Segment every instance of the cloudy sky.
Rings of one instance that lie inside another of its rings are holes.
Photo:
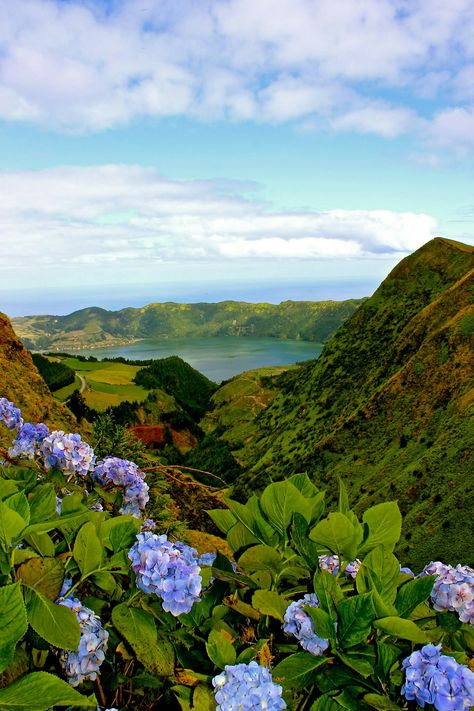
[[[468,0],[181,0],[0,0],[0,296],[54,289],[73,305],[76,292],[88,303],[107,303],[107,292],[119,292],[124,306],[140,288],[145,300],[197,298],[307,298],[312,284],[314,296],[334,296],[334,285],[339,283],[341,296],[369,293],[399,259],[437,234],[474,244],[473,161],[474,157],[474,2]]]

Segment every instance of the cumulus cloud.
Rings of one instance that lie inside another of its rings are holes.
[[[250,184],[231,181],[181,181],[164,179],[156,170],[136,166],[107,165],[95,167],[60,167],[38,171],[0,172],[0,241],[2,252],[0,280],[13,272],[22,276],[29,265],[40,268],[46,282],[54,275],[69,273],[73,282],[80,283],[84,269],[92,268],[104,275],[114,273],[116,279],[126,278],[132,268],[143,266],[152,270],[153,265],[179,263],[181,269],[205,264],[218,274],[219,265],[238,262],[241,277],[245,274],[245,263],[287,261],[295,263],[311,260],[393,259],[419,247],[435,234],[436,222],[430,215],[380,210],[279,211],[258,199],[258,189],[249,197]]]
[[[73,131],[98,131],[145,117],[185,115],[204,120],[226,119],[265,122],[306,121],[323,128],[374,133],[390,138],[406,132],[427,134],[425,124],[417,115],[420,95],[430,100],[424,115],[464,111],[463,102],[472,97],[474,6],[471,0],[345,0],[342,6],[330,0],[182,0],[173,3],[168,0],[111,0],[107,3],[78,0],[9,0],[0,4],[0,118],[12,121],[28,121]],[[432,132],[443,135],[443,145],[465,142],[459,120],[439,114]],[[385,102],[376,103],[382,93]]]

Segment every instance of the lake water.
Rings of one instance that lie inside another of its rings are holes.
[[[229,337],[199,338],[172,338],[164,340],[144,339],[133,344],[89,350],[85,349],[76,352],[85,355],[93,355],[98,358],[122,356],[134,360],[158,359],[173,355],[177,355],[212,380],[219,382],[247,370],[267,366],[285,365],[316,358],[321,354],[322,344],[298,340],[282,340],[270,338]]]

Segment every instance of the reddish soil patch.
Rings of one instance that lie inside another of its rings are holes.
[[[186,430],[176,431],[163,424],[157,424],[155,425],[142,425],[131,427],[129,430],[149,448],[159,448],[164,446],[166,442],[166,428],[171,434],[173,443],[181,452],[186,452],[196,446],[197,442],[196,437]]]

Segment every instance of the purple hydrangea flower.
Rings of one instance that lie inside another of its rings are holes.
[[[212,681],[215,691],[215,697],[217,704],[217,711],[252,711],[262,709],[269,711],[281,711],[287,708],[286,704],[282,698],[282,687],[272,681],[271,673],[267,668],[259,665],[254,660],[247,664],[227,665],[224,672],[214,677]]]
[[[15,407],[13,403],[3,396],[0,400],[0,422],[4,423],[8,429],[18,429],[23,426],[23,420],[20,409]]]
[[[414,578],[415,576],[415,575],[412,570],[408,567],[404,566],[403,568],[401,565],[400,569],[400,573],[409,575]]]
[[[56,511],[57,515],[61,515],[62,503],[62,498],[56,495]]]
[[[454,567],[436,561],[425,566],[420,576],[431,575],[437,575],[431,595],[431,599],[435,610],[449,610],[457,613],[461,622],[468,623],[474,626],[474,570],[467,566],[458,565]]]
[[[422,709],[426,703],[432,704],[437,711],[461,711],[471,708],[474,704],[474,673],[466,666],[458,664],[453,657],[441,655],[441,644],[436,645],[428,644],[418,651],[414,652],[404,660],[402,665],[406,673],[406,681],[402,687],[401,692],[407,700],[415,700]]]
[[[149,488],[145,481],[145,474],[139,470],[138,466],[133,462],[115,457],[108,457],[98,463],[92,475],[94,480],[98,482],[101,486],[116,486],[123,487],[123,505],[119,512],[125,514],[129,514],[139,518],[141,514],[141,509],[144,509],[149,499]]]
[[[109,634],[103,628],[99,617],[91,610],[83,605],[77,598],[59,597],[56,603],[70,608],[75,614],[80,626],[81,634],[78,651],[61,650],[59,654],[60,662],[68,678],[69,685],[75,687],[87,680],[95,680],[105,656]],[[65,581],[61,594],[66,594],[71,581]]]
[[[204,566],[212,566],[214,562],[216,557],[216,553],[209,552],[201,555],[199,559],[199,565]]]
[[[315,633],[312,619],[303,608],[306,607],[319,607],[319,600],[315,593],[305,594],[303,598],[293,602],[288,607],[284,616],[284,624],[283,629],[287,634],[295,636],[303,649],[316,656],[320,656],[329,646],[329,640],[321,638]]]
[[[19,429],[18,433],[9,450],[10,457],[34,459],[35,454],[39,453],[39,448],[44,439],[49,433],[48,427],[42,423],[35,425],[28,423],[24,423]]]
[[[95,459],[93,450],[88,444],[84,442],[79,434],[66,434],[62,431],[54,431],[44,439],[40,447],[40,451],[44,459],[44,464],[47,469],[55,467],[67,474],[72,474],[76,473],[82,476],[86,476],[93,467]]]
[[[340,566],[339,555],[333,555],[323,554],[319,556],[319,565],[320,569],[324,570],[334,575],[338,574]],[[345,569],[345,573],[355,579],[361,565],[360,559],[356,559],[348,563]]]
[[[132,563],[132,568],[136,575],[137,586],[147,593],[155,594],[161,598],[163,609],[175,616],[189,612],[195,602],[199,601],[202,584],[201,569],[199,565],[196,550],[178,541],[172,544],[164,534],[159,536],[150,531],[145,531],[137,534],[137,541],[127,554]]]
[[[155,530],[157,526],[156,522],[152,519],[145,519],[140,529],[142,532],[147,531],[153,531]]]

